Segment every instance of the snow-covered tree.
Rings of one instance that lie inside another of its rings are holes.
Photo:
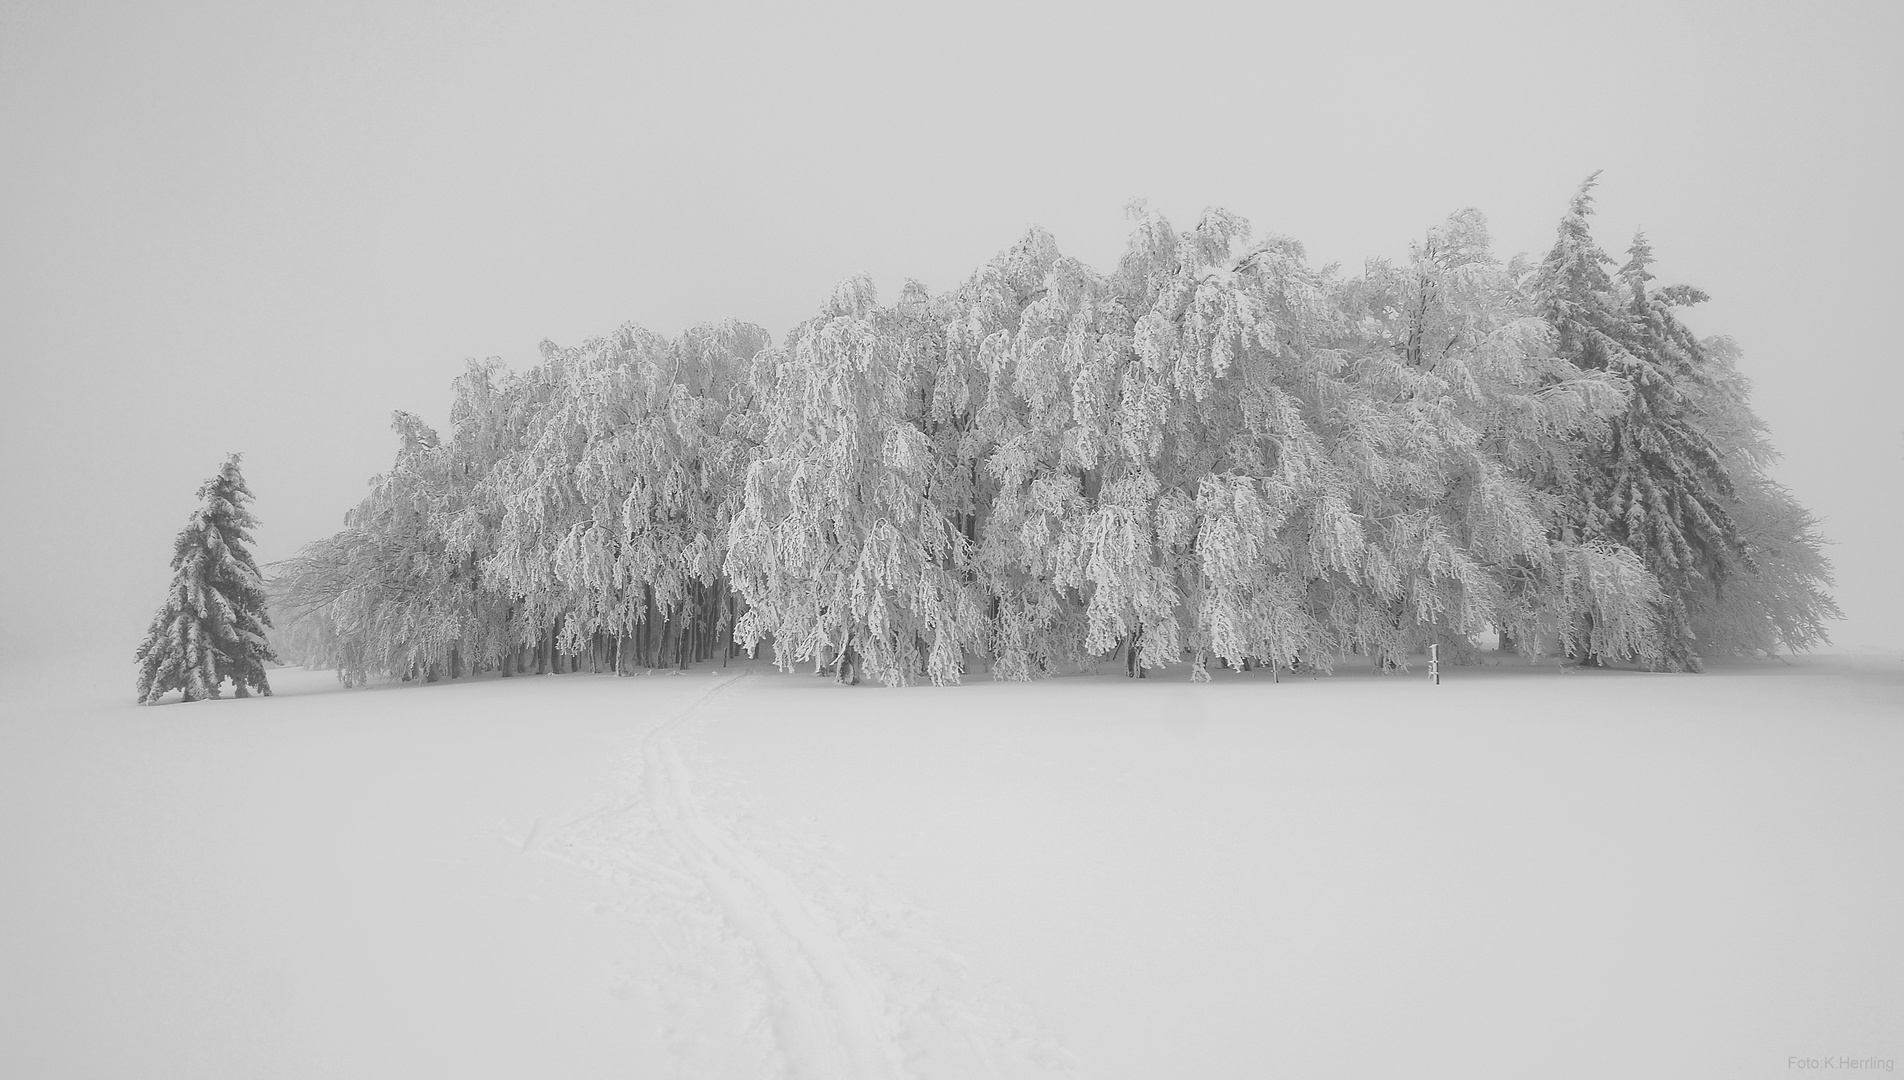
[[[732,416],[747,395],[746,366],[769,341],[758,327],[732,322],[695,328],[673,341],[631,325],[576,349],[546,351],[544,365],[533,374],[539,403],[517,446],[493,474],[486,488],[502,515],[483,568],[492,581],[521,604],[528,622],[566,655],[602,652],[613,666],[685,664],[711,655],[733,628],[733,610],[722,570],[728,533],[749,455],[745,432]]]
[[[1300,246],[1279,235],[1252,242],[1249,224],[1231,214],[1212,210],[1189,232],[1177,235],[1160,216],[1143,214],[1112,283],[1119,311],[1128,312],[1129,355],[1115,387],[1105,484],[1086,533],[1094,646],[1105,644],[1107,630],[1126,632],[1139,664],[1178,663],[1187,654],[1199,679],[1208,660],[1327,666],[1350,642],[1329,592],[1362,576],[1366,535],[1350,507],[1353,478],[1333,425],[1357,399],[1332,338],[1336,324],[1321,276],[1306,265]]]
[[[1612,421],[1607,441],[1590,448],[1588,474],[1574,496],[1574,529],[1584,538],[1607,540],[1636,551],[1664,588],[1656,665],[1672,669],[1699,669],[1688,598],[1698,586],[1718,586],[1745,565],[1746,551],[1726,505],[1737,497],[1734,484],[1696,406],[1695,394],[1711,380],[1710,363],[1700,342],[1673,316],[1672,307],[1692,293],[1649,288],[1651,250],[1640,237],[1616,279],[1605,270],[1614,261],[1594,243],[1588,228],[1593,177],[1580,187],[1532,284],[1544,316],[1557,332],[1559,354],[1583,370],[1610,371],[1629,388],[1626,413]]]
[[[249,548],[256,521],[246,506],[253,499],[240,471],[240,455],[233,454],[196,493],[203,502],[176,538],[171,566],[173,578],[166,598],[136,654],[138,664],[137,693],[140,704],[157,703],[169,690],[182,690],[186,701],[218,697],[222,682],[231,681],[238,697],[246,697],[253,688],[266,695],[271,693],[264,665],[277,660],[265,633],[270,627],[263,581]]]
[[[1515,270],[1494,260],[1481,214],[1460,211],[1417,245],[1407,266],[1375,262],[1337,293],[1351,324],[1357,382],[1371,400],[1386,405],[1386,434],[1361,435],[1362,444],[1385,438],[1386,458],[1394,464],[1354,507],[1369,527],[1384,593],[1411,610],[1391,611],[1390,653],[1436,640],[1460,656],[1472,635],[1491,624],[1532,653],[1549,641],[1611,657],[1649,658],[1658,590],[1638,561],[1614,545],[1600,544],[1566,530],[1568,503],[1544,492],[1580,489],[1588,446],[1601,442],[1626,405],[1624,385],[1608,371],[1582,369],[1554,355],[1554,333],[1516,282]],[[1381,617],[1381,604],[1364,608]]]
[[[725,569],[749,609],[739,618],[735,636],[750,650],[771,636],[777,661],[788,666],[818,657],[837,657],[843,675],[861,667],[868,676],[894,686],[923,675],[938,684],[959,679],[966,651],[981,647],[986,637],[983,603],[969,573],[971,544],[946,507],[933,501],[931,449],[922,426],[916,367],[931,354],[919,349],[903,316],[877,304],[871,282],[857,277],[839,286],[821,314],[793,331],[785,345],[761,356],[765,440],[747,473],[743,500],[731,526]]]
[[[972,547],[970,571],[985,604],[988,654],[993,675],[1017,680],[1047,675],[1082,662],[1087,657],[1084,597],[1062,569],[1076,561],[1075,527],[1098,490],[1097,452],[1103,432],[1098,384],[1113,376],[1116,358],[1096,349],[1101,320],[1094,309],[1104,290],[1102,279],[1074,260],[1062,258],[1049,235],[1035,230],[930,307],[937,324],[926,430],[934,445],[935,489]]]
[[[408,413],[394,418],[402,443],[395,462],[336,535],[312,545],[277,569],[277,602],[302,662],[335,667],[347,683],[380,673],[434,678],[495,667],[502,673],[688,663],[723,649],[737,613],[721,572],[727,531],[751,449],[744,414],[747,364],[768,339],[757,327],[731,323],[694,328],[674,342],[631,326],[573,349],[545,343],[543,363],[515,376],[493,363],[474,364],[457,380],[448,440]]]
[[[322,657],[300,656],[301,660],[335,666],[347,684],[381,673],[430,679],[460,672],[464,659],[460,644],[470,633],[475,582],[466,562],[449,550],[444,526],[457,502],[449,453],[434,430],[413,414],[397,412],[392,423],[402,442],[391,470],[373,480],[371,493],[346,516],[346,530],[308,547],[277,570],[277,604],[287,626],[297,628],[292,640],[330,650]],[[328,621],[330,632],[314,632],[305,625],[310,618]]]

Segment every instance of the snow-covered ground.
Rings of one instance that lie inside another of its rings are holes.
[[[1323,680],[1229,673],[1195,686],[1180,672],[1135,683],[1105,672],[1029,685],[851,689],[746,663],[630,679],[585,675],[339,689],[326,673],[275,672],[275,698],[134,708],[129,677],[10,695],[0,724],[0,1076],[19,1077],[1390,1077],[1770,1077],[1808,1074],[1790,1059],[1904,1059],[1904,667],[1895,654],[1725,666],[1702,677],[1503,666],[1449,670],[1445,683],[1348,672]]]

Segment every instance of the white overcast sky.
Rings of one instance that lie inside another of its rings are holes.
[[[1317,264],[1404,254],[1408,241],[1463,206],[1487,213],[1501,254],[1544,251],[1575,184],[1601,169],[1599,239],[1617,253],[1639,226],[1654,240],[1662,279],[1701,285],[1715,300],[1691,316],[1697,330],[1735,335],[1784,461],[1778,474],[1827,522],[1850,644],[1904,643],[1904,424],[1898,334],[1904,3],[1213,5],[546,3],[100,4],[3,0],[0,14],[0,385],[5,395],[0,583],[4,655],[15,662],[46,649],[125,663],[163,593],[172,538],[225,452],[244,451],[268,560],[332,531],[393,454],[392,409],[445,419],[449,382],[469,356],[530,365],[543,338],[571,344],[631,321],[671,334],[702,320],[743,317],[782,335],[847,275],[869,271],[889,299],[907,277],[949,288],[1036,223],[1089,263],[1108,268],[1122,249],[1127,201],[1143,196],[1185,228],[1212,204],[1302,241]]]

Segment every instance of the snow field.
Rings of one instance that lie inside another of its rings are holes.
[[[14,694],[0,717],[0,1074],[27,1076],[694,1076],[699,1077],[1784,1076],[1789,1055],[1896,1056],[1904,1046],[1904,667],[1893,658],[1824,658],[1677,676],[1517,667],[1447,670],[1446,682],[1348,673],[1316,680],[1217,671],[1213,684],[1100,675],[890,691],[740,665],[634,679],[576,675],[337,690],[323,673],[274,672],[275,698],[136,709],[112,686],[50,699]]]

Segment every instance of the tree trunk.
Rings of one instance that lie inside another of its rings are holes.
[[[697,603],[693,637],[692,662],[697,663],[704,659],[708,636],[709,617],[708,612],[708,590],[705,585],[697,585],[696,597]]]
[[[643,586],[644,599],[643,603],[644,613],[641,628],[641,635],[637,650],[637,662],[649,668],[654,667],[652,663],[656,622],[656,615],[652,585],[645,582]]]
[[[727,665],[733,654],[733,627],[732,608],[733,602],[724,578],[717,585],[716,603],[718,612],[715,636],[718,644],[723,668]]]
[[[718,589],[704,585],[702,591],[702,616],[697,661],[712,659],[718,612]]]
[[[699,584],[690,584],[687,600],[688,616],[684,621],[684,631],[681,652],[681,661],[683,668],[698,659],[699,638],[701,611],[701,596]]]
[[[840,651],[836,671],[836,681],[845,685],[857,685],[859,681],[859,655],[850,637]]]
[[[1127,639],[1126,662],[1126,677],[1148,678],[1140,661],[1142,631],[1140,627],[1132,632]]]

